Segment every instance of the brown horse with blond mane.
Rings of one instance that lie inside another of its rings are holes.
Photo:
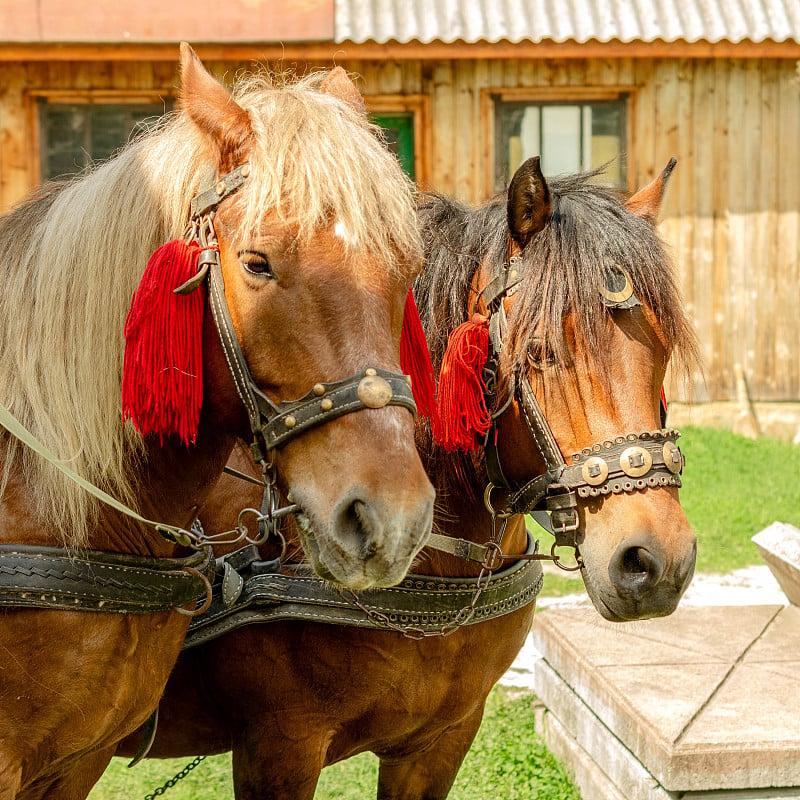
[[[542,574],[525,529],[522,513],[539,504],[550,508],[558,543],[573,543],[588,593],[601,616],[617,622],[671,614],[694,572],[696,541],[677,498],[682,457],[674,441],[678,433],[660,427],[660,391],[670,356],[691,365],[697,349],[655,222],[672,163],[654,182],[625,200],[582,175],[546,181],[533,158],[514,175],[508,194],[474,210],[435,195],[424,200],[418,213],[426,243],[426,267],[414,288],[436,368],[445,363],[439,386],[440,401],[457,366],[450,356],[458,331],[469,339],[460,362],[477,353],[477,375],[483,374],[488,424],[461,429],[464,453],[447,430],[458,422],[452,408],[440,407],[451,419],[418,428],[417,443],[437,490],[437,527],[455,543],[448,554],[425,548],[395,602],[387,593],[327,594],[326,605],[303,605],[301,577],[294,579],[294,595],[279,603],[280,575],[253,577],[266,592],[261,602],[238,612],[243,621],[276,620],[237,628],[237,616],[221,617],[215,640],[199,626],[181,655],[160,708],[160,723],[150,756],[169,757],[232,751],[237,800],[312,798],[322,767],[368,750],[380,758],[378,798],[413,800],[445,798],[479,727],[488,692],[516,657],[530,629]],[[258,496],[224,477],[209,507],[216,523],[231,518],[242,505],[258,505]],[[442,596],[457,589],[463,607],[444,610]],[[142,738],[137,734],[120,751],[132,755]],[[483,328],[489,327],[489,347],[479,345]],[[347,628],[316,620],[342,621],[349,615]],[[479,563],[455,555],[476,552]],[[255,572],[270,572],[263,560]],[[263,559],[276,556],[262,547]],[[525,585],[517,579],[528,568]]]
[[[188,45],[182,45],[180,111],[123,149],[115,158],[66,184],[47,187],[1,218],[3,289],[0,295],[0,399],[3,403],[0,579],[0,799],[85,798],[122,738],[141,725],[157,705],[186,633],[190,613],[205,596],[213,530],[193,527],[238,438],[253,440],[252,452],[273,495],[291,493],[321,574],[356,590],[399,582],[430,532],[434,493],[414,446],[413,398],[398,365],[405,300],[423,259],[411,186],[368,122],[359,93],[341,69],[283,83],[264,75],[239,80],[232,94],[207,72]],[[178,283],[166,279],[188,268]]]

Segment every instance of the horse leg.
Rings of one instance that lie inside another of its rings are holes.
[[[6,758],[0,755],[0,800],[14,800],[20,788],[22,779],[22,767],[18,762],[12,763]]]
[[[482,704],[475,712],[458,723],[449,727],[429,745],[416,751],[393,756],[389,754],[380,755],[380,759],[377,800],[445,800],[451,788],[460,767],[479,729],[483,714]]]
[[[7,787],[0,788],[0,800],[14,799],[23,800],[85,800],[93,787],[102,775],[114,753],[115,747],[112,746],[70,761],[69,765],[63,766],[56,774],[39,778],[22,790],[13,788],[7,794]]]
[[[323,764],[324,753],[318,747],[313,750],[307,750],[295,744],[282,748],[280,742],[270,738],[270,733],[262,731],[266,741],[239,741],[233,747],[233,776],[235,800],[313,800]]]

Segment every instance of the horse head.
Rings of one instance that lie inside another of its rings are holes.
[[[694,356],[694,340],[673,281],[670,264],[653,226],[674,160],[654,182],[624,201],[582,179],[545,182],[537,157],[523,164],[514,176],[508,191],[509,254],[519,275],[518,291],[503,301],[508,307],[508,343],[501,358],[506,385],[511,374],[528,390],[544,415],[564,464],[556,468],[537,443],[526,390],[519,390],[498,424],[500,458],[510,481],[521,483],[549,469],[555,486],[544,490],[558,541],[571,526],[584,581],[596,609],[609,620],[625,620],[671,614],[694,573],[696,541],[677,497],[683,458],[675,443],[677,432],[661,429],[661,389],[671,355]]]
[[[358,91],[341,68],[280,87],[255,82],[232,94],[205,70],[188,45],[182,46],[182,113],[208,153],[212,194],[219,309],[212,308],[214,319],[227,313],[235,342],[226,347],[206,314],[204,338],[205,366],[203,416],[246,440],[259,439],[256,458],[297,507],[303,545],[317,572],[326,579],[358,589],[399,582],[431,529],[433,492],[415,449],[413,404],[399,369],[399,347],[406,294],[422,262],[410,188],[396,161],[373,133]],[[249,388],[236,378],[236,370],[250,370]],[[251,422],[263,410],[268,420]]]
[[[674,431],[662,429],[660,413],[661,390],[669,358],[691,365],[697,347],[654,222],[673,161],[652,185],[624,201],[619,193],[590,183],[595,173],[559,178],[547,184],[537,158],[525,162],[512,178],[507,195],[473,211],[436,196],[421,206],[429,265],[416,285],[435,363],[440,366],[439,414],[432,427],[432,440],[446,451],[465,451],[440,473],[449,492],[488,483],[484,504],[494,518],[540,510],[551,511],[546,521],[558,545],[574,546],[587,588],[597,609],[609,619],[619,620],[664,615],[674,610],[694,571],[696,541],[677,499],[683,462]]]

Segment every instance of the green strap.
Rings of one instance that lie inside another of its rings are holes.
[[[138,521],[155,529],[167,538],[179,544],[186,546],[192,546],[192,540],[188,532],[180,528],[166,524],[149,520],[85,479],[59,459],[40,441],[18,421],[4,405],[0,402],[0,424],[19,440],[59,470],[74,482],[95,497],[120,512]]]

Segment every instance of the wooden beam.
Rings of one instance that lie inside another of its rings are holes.
[[[192,43],[201,58],[227,61],[270,60],[295,61],[323,61],[351,59],[435,60],[450,59],[569,59],[608,58],[800,58],[800,41],[730,42],[643,41],[629,42],[592,40],[584,43],[547,41],[454,43],[434,42],[426,44],[417,42],[401,43],[304,42],[272,43]],[[177,61],[178,42],[156,44],[117,43],[95,44],[62,43],[0,43],[0,61]]]

